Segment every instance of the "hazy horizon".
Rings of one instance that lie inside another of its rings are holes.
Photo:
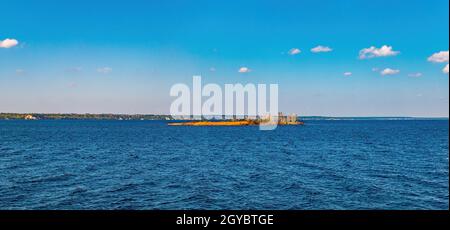
[[[414,116],[392,116],[388,115],[370,116],[371,115],[365,116],[341,116],[319,115],[312,115],[296,114],[297,116],[302,117],[312,117],[335,118],[405,118],[422,119],[420,118],[427,119],[449,119],[449,117],[442,117],[434,116],[436,117]],[[0,110],[0,114],[19,114],[23,115],[36,114],[49,114],[62,115],[67,114],[84,115],[88,114],[93,115],[119,115],[117,116],[124,115],[146,115],[167,116],[171,116],[170,114],[166,114],[144,113],[88,113],[90,112],[82,113],[73,113],[69,112],[63,113],[55,113],[49,112],[51,113],[41,112],[23,112],[18,113],[14,112],[1,112]],[[292,114],[290,113],[286,113],[282,112],[286,115]],[[199,116],[197,115],[191,115],[194,116]],[[226,115],[221,115],[224,116]]]

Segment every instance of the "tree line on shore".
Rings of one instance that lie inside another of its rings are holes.
[[[37,114],[32,113],[28,114],[12,113],[0,113],[0,120],[23,120],[31,118],[39,120],[168,120],[172,119],[170,115],[148,115],[132,114],[134,115],[128,114],[45,114],[35,113]]]

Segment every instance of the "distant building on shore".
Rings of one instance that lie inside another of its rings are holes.
[[[285,124],[285,125],[292,124],[297,124],[298,120],[298,118],[296,114],[293,114],[286,116],[281,112],[279,112],[278,117],[278,123],[282,125]]]
[[[27,115],[23,118],[26,120],[37,120],[37,118],[32,115]]]
[[[297,114],[292,114],[288,116],[287,119],[287,123],[290,124],[294,124],[298,122],[298,118]]]

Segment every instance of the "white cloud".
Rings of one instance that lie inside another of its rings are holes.
[[[351,72],[344,72],[344,76],[352,76],[353,73]]]
[[[381,70],[381,75],[385,76],[386,75],[394,75],[400,73],[400,70],[393,69],[389,68],[384,69],[382,72]]]
[[[385,45],[380,48],[375,48],[377,47],[372,46],[368,48],[362,49],[359,53],[359,58],[362,59],[368,59],[377,57],[381,57],[394,56],[400,53],[399,51],[394,51],[392,46],[389,46]]]
[[[329,47],[323,46],[320,45],[311,49],[311,52],[315,53],[326,52],[330,52],[333,50]]]
[[[287,52],[291,55],[296,55],[301,53],[301,50],[297,48],[294,48],[288,51],[290,52]]]
[[[449,58],[449,51],[441,51],[437,53],[435,53],[427,59],[429,62],[438,63],[447,63],[447,64],[442,70],[443,73],[448,74],[449,72],[449,64],[448,66]]]
[[[247,67],[242,67],[237,71],[240,73],[247,73],[252,72],[250,71],[252,70]]]
[[[373,68],[372,69],[373,72],[378,72],[379,70],[379,68],[375,68],[377,67]]]
[[[27,72],[25,70],[21,69],[16,69],[16,74],[19,75],[23,75]]]
[[[210,72],[216,72],[216,68],[214,67],[212,67],[208,70],[210,70]]]
[[[419,72],[415,73],[408,74],[409,77],[421,77],[423,74]]]
[[[439,53],[435,53],[431,56],[428,59],[429,62],[440,63],[450,62],[449,61],[449,51],[440,51]]]
[[[97,71],[98,73],[107,74],[112,72],[112,68],[108,67],[101,67],[103,68],[98,68]]]
[[[0,39],[0,48],[11,48],[19,44],[19,42],[15,39],[6,39],[2,41]]]

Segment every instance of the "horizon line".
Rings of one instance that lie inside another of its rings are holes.
[[[373,115],[355,116],[347,115],[343,116],[323,115],[296,115],[299,117],[305,117],[312,118],[316,117],[319,118],[407,118],[424,119],[428,118],[439,119],[450,119],[450,116],[422,116],[400,115]],[[48,115],[109,115],[140,116],[173,116],[169,114],[145,113],[87,113],[80,113],[74,112],[70,113],[59,113],[49,112],[51,113],[43,112],[32,112],[28,113],[16,112],[0,112],[0,115],[10,114],[21,115],[31,115],[35,114]],[[207,116],[205,115],[189,115],[194,117],[199,116]],[[286,113],[285,115],[293,114],[291,113]],[[219,116],[229,116],[224,114]]]

